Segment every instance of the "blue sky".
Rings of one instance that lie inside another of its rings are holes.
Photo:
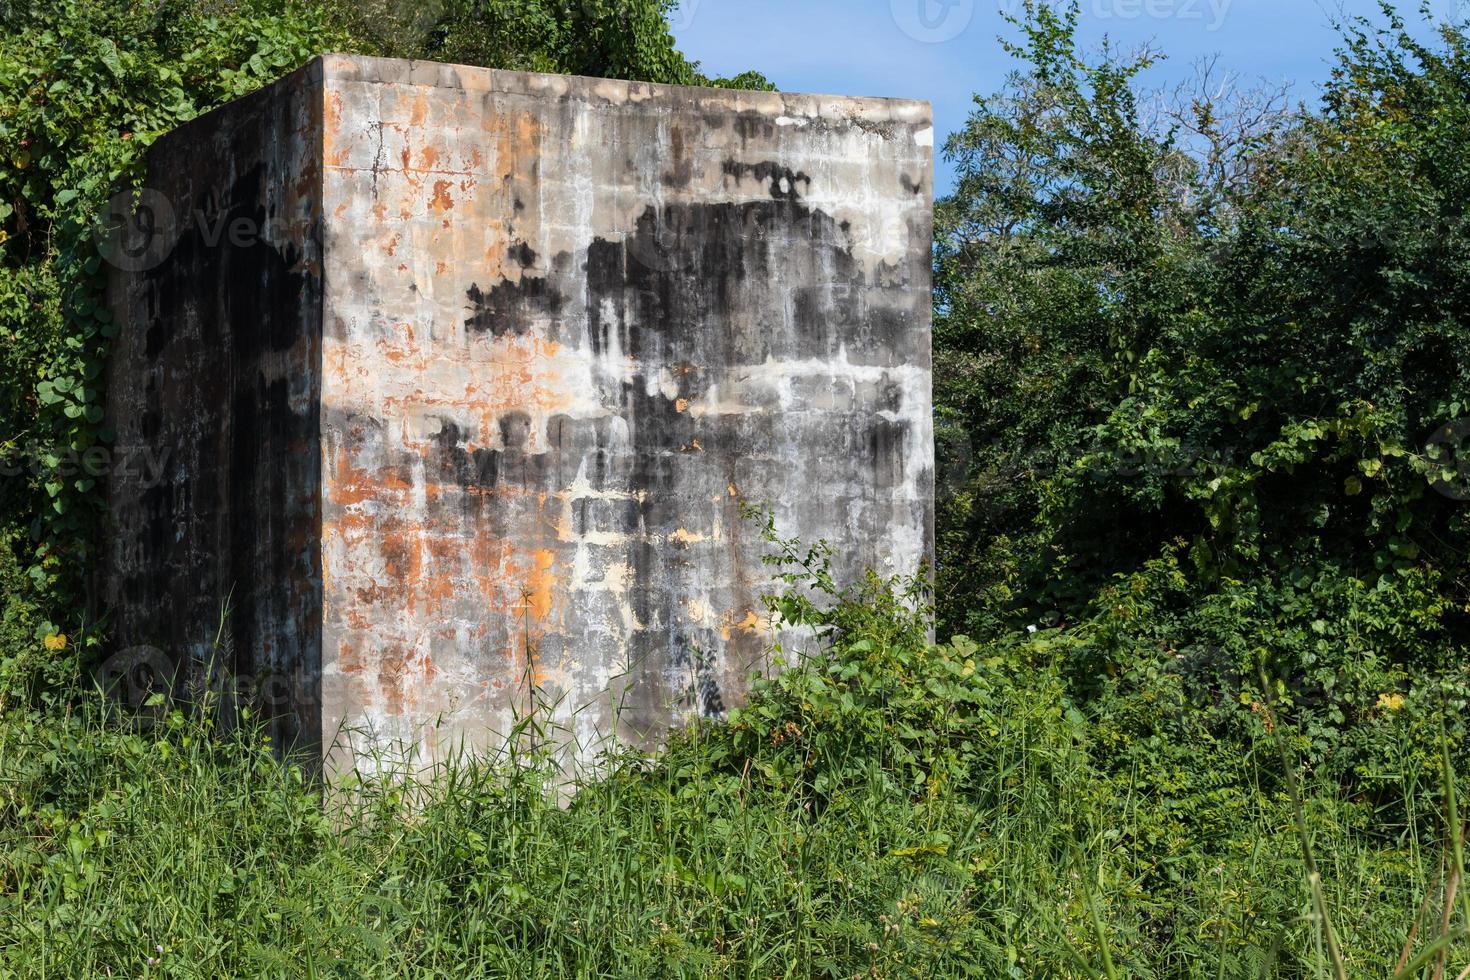
[[[996,91],[1015,62],[997,44],[998,35],[1013,33],[1000,14],[1020,8],[1020,0],[686,0],[671,19],[682,50],[712,74],[731,74],[748,69],[762,70],[782,90],[918,98],[932,101],[940,139],[963,125],[974,93]],[[1295,99],[1315,100],[1319,84],[1327,77],[1337,36],[1331,25],[1334,17],[1377,12],[1377,0],[1081,0],[1083,41],[1093,46],[1106,36],[1128,48],[1151,40],[1170,56],[1145,79],[1150,86],[1166,87],[1192,76],[1197,60],[1218,54],[1218,67],[1236,74],[1243,85],[1258,81],[1291,83]],[[1470,12],[1470,0],[1430,0],[1433,13],[1441,17]],[[937,191],[942,194],[952,186],[948,165],[937,159]],[[1421,0],[1401,0],[1400,7],[1413,12]]]

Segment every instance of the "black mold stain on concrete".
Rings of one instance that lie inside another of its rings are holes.
[[[877,456],[901,442],[907,422],[888,423],[868,413],[832,414],[826,430],[791,437],[773,403],[767,411],[696,417],[682,407],[704,395],[735,365],[834,358],[841,342],[877,348],[895,343],[889,329],[903,329],[897,319],[880,319],[868,334],[857,328],[864,294],[871,290],[844,230],[826,213],[800,205],[797,187],[810,179],[773,164],[729,165],[726,172],[770,182],[772,201],[670,205],[646,208],[634,233],[621,241],[595,240],[587,250],[588,344],[598,354],[616,350],[642,363],[689,366],[677,372],[674,390],[651,389],[644,379],[612,385],[607,394],[631,423],[632,468],[627,485],[642,493],[637,522],[644,532],[631,547],[632,604],[640,622],[676,623],[682,582],[699,573],[691,558],[663,538],[680,527],[686,501],[720,498],[733,482],[724,467],[707,465],[703,459],[740,460],[778,452],[788,469],[802,454],[870,461],[885,489],[902,481],[902,460]],[[727,703],[718,674],[698,657],[699,638],[680,633],[673,647],[647,637],[644,653],[660,653],[671,685],[689,673],[701,712],[718,715]],[[765,322],[757,311],[780,310],[784,297],[791,297],[795,329]],[[657,708],[633,701],[635,721],[655,722]],[[746,579],[745,556],[736,554],[734,578]]]
[[[280,218],[266,163],[256,162],[220,191],[184,199],[179,237],[165,262],[139,275],[141,354],[147,380],[132,398],[131,417],[116,420],[123,430],[134,424],[138,442],[170,450],[169,472],[159,484],[139,488],[127,520],[141,529],[129,534],[134,552],[114,574],[117,642],[158,646],[176,662],[199,645],[190,641],[200,621],[223,622],[226,632],[212,664],[195,663],[176,675],[181,686],[198,685],[205,669],[262,682],[287,669],[309,670],[315,654],[284,650],[278,642],[284,635],[306,645],[319,633],[320,603],[295,584],[315,577],[312,543],[318,533],[318,398],[305,396],[317,341],[306,326],[320,304],[320,284],[293,243],[278,247],[269,240]],[[302,707],[278,702],[263,706],[273,714],[274,735],[284,745],[316,737]],[[231,227],[247,228],[250,233],[230,241]]]
[[[560,312],[564,304],[563,296],[548,285],[544,277],[524,276],[518,280],[503,280],[486,291],[481,290],[477,283],[472,283],[467,292],[471,314],[465,321],[466,328],[477,333],[489,333],[498,338],[509,333],[519,337],[526,334],[537,316],[553,316]]]
[[[803,172],[797,172],[774,162],[765,161],[751,164],[727,159],[722,165],[722,173],[739,181],[748,178],[769,183],[769,191],[773,199],[795,201],[800,199],[799,185],[805,185],[809,190],[811,183],[811,178]]]
[[[616,407],[617,416],[590,420],[559,416],[548,421],[544,450],[528,453],[530,417],[510,412],[498,419],[500,449],[483,448],[491,434],[467,432],[452,420],[443,421],[432,452],[431,470],[442,484],[460,486],[465,514],[477,513],[475,497],[500,486],[551,493],[570,485],[581,467],[593,489],[627,492],[628,500],[580,499],[570,506],[570,530],[575,536],[609,530],[628,537],[622,555],[632,572],[628,604],[645,629],[630,637],[630,655],[646,665],[624,721],[633,729],[657,729],[665,712],[657,691],[686,688],[701,714],[718,715],[731,703],[723,684],[741,681],[741,671],[723,675],[702,651],[721,645],[713,634],[668,628],[681,621],[680,603],[708,559],[671,539],[685,526],[689,501],[724,500],[731,582],[763,581],[736,542],[740,504],[728,493],[737,478],[727,461],[754,463],[769,475],[750,488],[756,499],[782,484],[802,453],[831,462],[838,475],[855,463],[884,471],[877,479],[851,472],[856,481],[890,487],[902,480],[902,464],[882,455],[903,438],[904,422],[888,423],[857,409],[859,402],[888,409],[888,393],[859,393],[846,385],[851,413],[832,412],[824,429],[797,437],[771,402],[758,412],[697,416],[686,409],[740,365],[836,358],[840,344],[853,347],[856,359],[875,358],[903,325],[897,318],[877,316],[870,331],[859,327],[866,295],[872,292],[843,225],[798,199],[810,178],[773,164],[730,165],[729,173],[769,183],[772,198],[764,201],[647,205],[631,234],[620,240],[594,239],[584,251],[586,335],[570,339],[600,357],[615,353],[640,364],[669,366],[671,379],[654,386],[641,374],[630,381],[614,370],[598,378],[601,403]],[[470,324],[503,335],[524,333],[572,290],[571,256],[558,256],[547,278],[504,284],[489,295],[473,284],[468,292],[477,310]],[[758,596],[729,593],[729,608],[758,607]],[[764,319],[788,304],[794,325]]]
[[[510,256],[523,269],[534,265],[538,257],[537,253],[532,249],[528,243],[521,241],[512,246],[509,251]]]
[[[200,426],[195,465],[179,475],[180,485],[155,487],[143,493],[148,548],[156,553],[174,553],[175,528],[180,518],[175,495],[184,494],[195,509],[227,513],[227,576],[234,589],[230,624],[235,650],[248,651],[264,627],[257,588],[288,580],[291,558],[286,547],[256,551],[259,539],[282,540],[287,529],[269,524],[286,516],[270,502],[285,495],[275,483],[276,467],[261,463],[306,446],[315,435],[315,414],[294,414],[284,377],[267,381],[255,372],[239,373],[232,365],[255,365],[269,354],[287,352],[301,339],[300,318],[308,285],[295,250],[278,251],[257,234],[247,247],[228,247],[208,241],[197,223],[190,222],[167,262],[143,275],[153,301],[146,336],[149,356],[168,358],[173,341],[195,350],[208,374],[175,375],[150,392],[143,409],[144,431],[187,428],[200,404],[217,404],[224,392],[230,409],[221,430]],[[225,193],[218,219],[225,226],[242,217],[255,229],[267,229],[270,216],[261,204],[263,167],[257,166],[240,177]],[[197,338],[174,337],[171,325],[191,322],[191,309],[203,284],[229,298],[222,308],[192,319],[200,326]],[[162,567],[187,569],[210,555],[180,555]],[[171,583],[173,590],[196,591],[200,581],[188,571]],[[180,387],[211,393],[199,402],[181,397]],[[162,415],[180,414],[167,424]]]
[[[660,181],[666,187],[674,189],[688,187],[693,175],[693,162],[686,152],[683,130],[676,125],[670,128],[670,147],[672,159],[671,169],[661,174]]]
[[[109,301],[121,327],[108,368],[108,414],[120,444],[163,456],[161,483],[122,467],[108,475],[109,514],[94,601],[112,613],[108,640],[114,650],[150,648],[179,669],[172,671],[184,696],[197,696],[208,665],[271,685],[258,701],[279,745],[309,748],[319,732],[319,697],[313,675],[320,663],[320,591],[314,544],[320,535],[318,454],[314,451],[318,339],[313,330],[321,320],[319,213],[292,211],[291,219],[308,222],[276,235],[292,192],[282,172],[299,173],[294,153],[312,142],[308,91],[294,88],[286,99],[263,91],[247,96],[229,110],[164,137],[149,155],[149,186],[172,202],[180,234],[158,266],[125,276],[110,275]],[[211,124],[240,151],[221,155],[219,140],[198,137]],[[235,407],[253,391],[263,399],[242,421]],[[222,643],[214,639],[227,607]]]
[[[451,483],[465,489],[492,489],[498,485],[502,452],[482,447],[471,451],[465,447],[466,437],[458,425],[451,421],[441,420],[441,430],[434,439],[436,450],[434,457],[436,475],[441,483]]]
[[[498,422],[502,439],[502,443],[508,453],[525,453],[529,439],[530,423],[530,416],[522,411],[510,411],[501,416]]]

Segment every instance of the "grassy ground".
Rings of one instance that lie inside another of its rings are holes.
[[[1340,798],[1337,788],[1308,785],[1299,808],[1281,774],[1286,740],[1265,740],[1216,794],[1181,809],[1131,775],[1109,770],[1047,655],[987,650],[965,641],[929,648],[911,623],[868,607],[848,622],[833,652],[791,668],[729,722],[690,733],[657,756],[611,755],[566,806],[559,805],[553,759],[460,761],[415,788],[372,783],[323,810],[319,790],[251,734],[225,734],[177,712],[147,731],[133,730],[85,698],[71,712],[10,716],[0,727],[0,975],[23,977],[755,976],[1390,977],[1413,957],[1407,977],[1455,977],[1470,961],[1470,945],[1433,945],[1466,922],[1453,852],[1440,839],[1448,802],[1439,788],[1408,786],[1392,805]],[[1300,833],[1309,839],[1332,929],[1319,913]]]

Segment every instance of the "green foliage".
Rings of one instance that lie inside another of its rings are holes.
[[[940,612],[954,626],[1075,620],[1110,576],[1131,573],[1181,539],[1189,543],[1190,581],[1206,593],[1227,580],[1271,583],[1330,568],[1372,584],[1418,568],[1437,584],[1432,606],[1455,642],[1465,643],[1470,514],[1455,449],[1469,428],[1470,376],[1464,363],[1467,232],[1460,203],[1466,193],[1467,52],[1465,35],[1446,26],[1437,49],[1419,45],[1396,21],[1379,33],[1362,23],[1349,32],[1319,113],[1292,113],[1268,103],[1187,102],[1167,125],[1144,121],[1134,83],[1154,55],[1086,61],[1075,50],[1076,9],[1031,5],[1017,52],[1029,63],[996,98],[979,99],[970,123],[947,145],[961,172],[956,195],[941,204],[936,340],[942,445],[974,447],[959,492],[944,504]]]
[[[656,757],[614,747],[570,789],[555,752],[456,760],[417,784],[367,776],[329,792],[324,813],[318,787],[279,759],[248,721],[227,731],[174,710],[145,730],[87,700],[70,714],[10,715],[0,732],[0,974],[207,976],[1103,976],[1233,977],[1321,975],[1320,931],[1310,915],[1305,856],[1290,827],[1300,811],[1351,975],[1389,976],[1425,893],[1438,922],[1442,847],[1438,789],[1402,779],[1394,783],[1410,822],[1387,832],[1369,806],[1312,781],[1299,810],[1277,789],[1281,757],[1267,748],[1221,769],[1215,793],[1202,793],[1117,764],[1112,721],[1087,719],[1068,688],[1075,641],[1050,632],[988,644],[927,642],[910,583],[869,583],[848,599],[832,599],[820,556],[793,547],[779,555],[790,588],[772,604],[796,614],[786,622],[788,669],[760,685],[738,718],[689,730]],[[1429,951],[1442,930],[1426,923],[1409,952]],[[1452,942],[1450,965],[1460,969],[1470,949]],[[1175,756],[1173,772],[1199,772]]]
[[[364,46],[364,53],[535,71],[633,79],[672,84],[764,89],[773,88],[759,73],[747,72],[732,79],[710,79],[677,51],[665,17],[679,5],[677,0],[430,0],[422,4],[405,4],[390,0],[355,3],[327,0],[330,10]]]
[[[1412,40],[1400,22],[1351,24],[1320,110],[1291,111],[1268,97],[1194,98],[1145,120],[1136,84],[1155,54],[1087,60],[1075,51],[1076,7],[1028,6],[1017,54],[1027,63],[998,97],[980,99],[967,127],[947,145],[961,172],[957,193],[940,205],[936,355],[941,447],[973,447],[969,460],[951,451],[959,491],[941,500],[939,609],[942,626],[988,634],[1028,625],[1066,645],[1062,674],[1108,770],[1151,800],[1159,819],[1149,846],[1169,852],[1210,824],[1224,829],[1247,809],[1246,762],[1272,734],[1270,703],[1292,719],[1292,752],[1322,782],[1381,807],[1382,828],[1410,823],[1401,781],[1435,782],[1439,750],[1429,719],[1446,716],[1457,752],[1463,746],[1470,617],[1470,507],[1455,445],[1469,431],[1470,373],[1453,351],[1467,346],[1465,193],[1469,51],[1464,33],[1447,26],[1432,49]],[[1281,791],[1280,773],[1250,777],[1263,791]]]

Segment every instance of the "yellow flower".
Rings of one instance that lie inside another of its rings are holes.
[[[67,644],[67,637],[63,634],[53,634],[46,635],[44,642],[45,649],[49,651],[59,651],[65,649]]]
[[[1401,711],[1405,703],[1405,697],[1401,694],[1396,692],[1380,694],[1377,701],[1377,707],[1393,712]]]

